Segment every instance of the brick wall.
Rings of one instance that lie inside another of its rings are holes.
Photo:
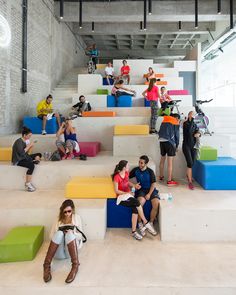
[[[48,94],[72,67],[85,64],[84,52],[77,45],[74,37],[66,25],[57,21],[52,14],[46,5],[53,11],[54,8],[52,0],[28,0],[28,43],[27,47],[28,61],[28,92],[24,94],[21,91],[21,73],[22,51],[22,0],[0,0],[0,14],[4,16],[8,21],[12,32],[12,39],[9,48],[0,48],[0,134],[5,134],[19,132],[21,125],[22,119],[24,115],[34,115],[30,110],[34,109],[39,101]]]

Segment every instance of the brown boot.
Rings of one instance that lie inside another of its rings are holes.
[[[51,272],[51,262],[57,250],[59,245],[51,241],[51,242],[48,249],[44,262],[43,266],[44,270],[43,278],[46,283],[50,281],[52,279]]]
[[[73,240],[73,241],[68,244],[67,245],[68,249],[71,259],[72,267],[70,272],[65,281],[67,283],[71,283],[75,278],[78,271],[79,266],[78,253],[76,241],[76,239]]]

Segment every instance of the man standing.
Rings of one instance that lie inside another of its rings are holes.
[[[127,84],[130,84],[130,69],[129,65],[128,65],[126,60],[123,60],[123,67],[122,65],[120,72],[121,70],[121,74],[120,79],[126,79],[127,77]]]
[[[166,158],[166,154],[167,156],[168,176],[167,183],[168,186],[173,186],[178,185],[178,182],[177,182],[172,179],[173,161],[173,157],[175,157],[177,148],[178,148],[179,142],[179,122],[180,116],[177,114],[171,114],[171,116],[164,116],[163,119],[162,123],[160,127],[159,133],[160,149],[161,153],[160,166],[159,164],[160,173],[159,180],[163,181],[164,179],[164,167]]]
[[[146,202],[146,201],[150,200],[151,202],[152,207],[150,215],[150,220],[149,224],[152,226],[147,230],[153,235],[156,235],[157,233],[153,226],[153,223],[157,215],[158,211],[159,204],[158,195],[158,191],[156,188],[156,178],[154,173],[152,169],[147,166],[149,159],[146,155],[144,155],[139,158],[139,166],[134,168],[130,173],[129,176],[130,179],[135,177],[137,182],[135,186],[136,190],[135,192],[135,196],[143,207]],[[138,226],[141,233],[145,233],[142,229],[143,227],[143,223],[139,219]]]
[[[58,125],[60,128],[60,117],[59,113],[54,113],[53,111],[53,107],[52,102],[53,98],[51,94],[49,94],[46,99],[41,100],[38,104],[37,107],[37,117],[43,121],[42,124],[42,135],[46,135],[47,134],[46,129],[46,122],[51,119],[55,116],[57,120]]]

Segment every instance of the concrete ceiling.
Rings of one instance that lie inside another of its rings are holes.
[[[197,30],[195,27],[195,8],[193,0],[170,0],[166,1],[152,0],[152,15],[147,15],[147,30],[140,30],[140,21],[143,21],[143,0],[124,1],[116,0],[111,1],[84,0],[83,5],[82,28],[79,27],[79,7],[78,0],[70,1],[64,0],[64,17],[62,21],[72,24],[74,33],[81,36],[86,45],[96,43],[99,50],[102,56],[108,58],[121,58],[128,55],[135,58],[151,58],[160,59],[183,58],[191,48],[199,42],[205,42],[209,37],[209,32],[215,32],[217,22],[226,22],[229,18],[229,0],[221,0],[222,11],[221,15],[217,14],[217,0],[198,0],[198,18],[199,22]],[[59,3],[55,0],[55,12],[59,16]],[[182,21],[182,28],[179,32],[178,21]],[[92,33],[92,22],[95,22],[95,31]]]

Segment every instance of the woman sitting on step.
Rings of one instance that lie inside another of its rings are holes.
[[[134,196],[135,189],[138,184],[135,185],[129,181],[129,168],[128,161],[122,159],[116,166],[113,174],[112,175],[112,179],[114,183],[114,188],[117,195],[117,200],[115,204],[131,208],[132,212],[132,217],[131,221],[132,225],[132,236],[137,240],[141,240],[145,234],[146,229],[153,230],[153,228],[150,223],[146,219],[144,214],[143,209],[139,201]],[[139,234],[137,231],[137,226],[138,216],[140,216],[142,223],[143,221],[143,226]],[[132,186],[132,191],[131,189]]]
[[[111,91],[111,93],[115,98],[115,105],[117,108],[118,104],[118,98],[123,95],[127,95],[134,96],[136,95],[136,92],[133,90],[129,89],[125,87],[124,86],[124,82],[123,80],[119,80],[119,81],[115,83]]]
[[[44,282],[48,282],[52,279],[51,270],[51,263],[54,256],[57,259],[64,259],[71,258],[72,267],[70,272],[65,281],[67,283],[71,283],[75,278],[80,264],[78,257],[78,250],[82,247],[83,243],[82,238],[82,234],[78,230],[82,231],[82,226],[81,219],[79,215],[75,214],[75,207],[73,201],[67,198],[61,205],[58,219],[54,225],[51,232],[51,241],[43,264],[44,272],[43,276]]]
[[[26,177],[25,187],[26,191],[30,192],[34,192],[36,189],[32,183],[31,184],[32,179],[32,175],[35,167],[35,164],[39,164],[42,156],[41,153],[31,154],[29,154],[33,147],[36,142],[32,143],[30,141],[31,135],[32,137],[32,132],[29,128],[25,127],[23,127],[22,132],[22,137],[16,140],[13,145],[12,152],[12,164],[15,165],[27,168]]]
[[[73,159],[75,154],[79,153],[80,150],[78,142],[76,137],[76,133],[75,129],[72,125],[72,121],[70,119],[66,119],[66,121],[62,123],[56,135],[57,137],[56,144],[57,148],[61,155],[61,160],[68,159]]]

